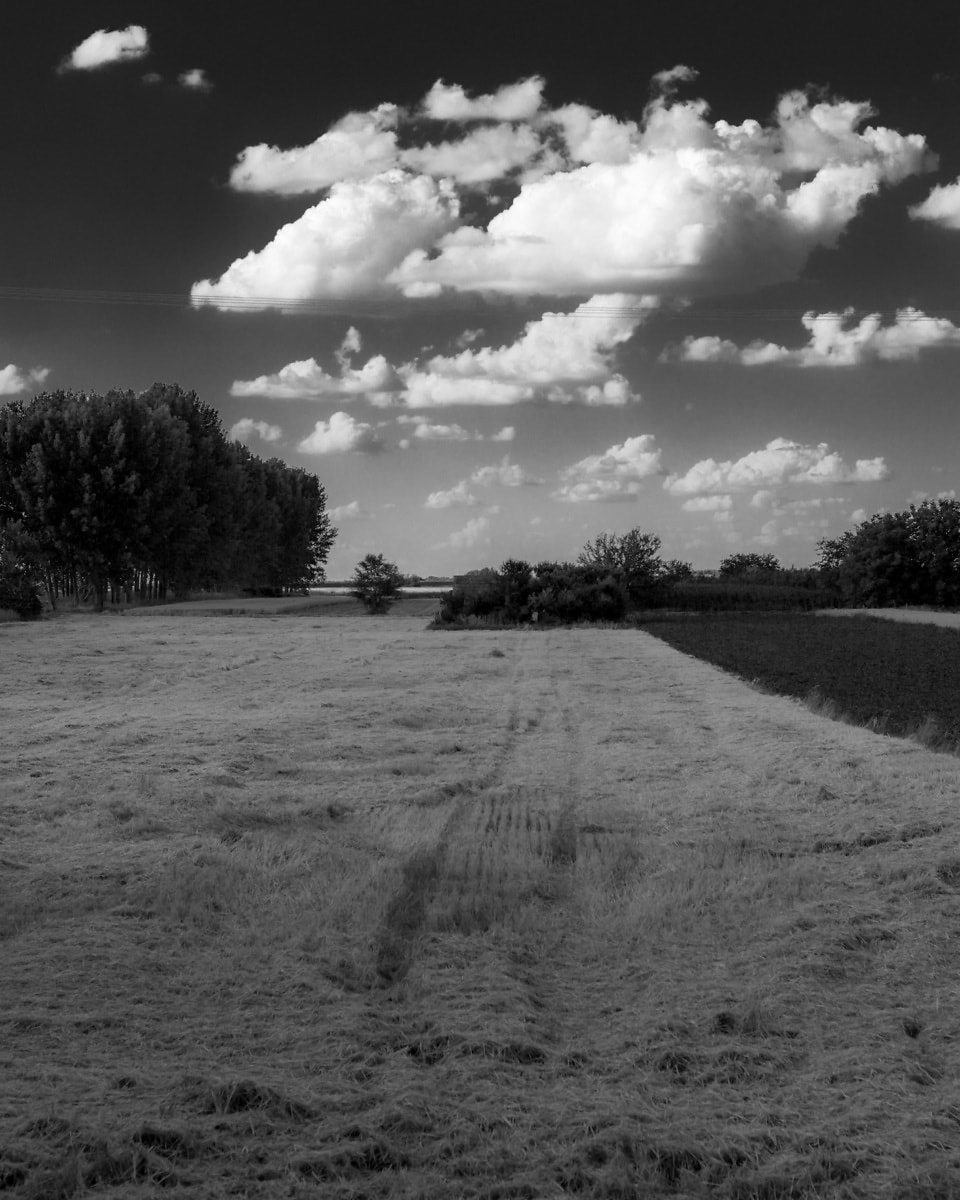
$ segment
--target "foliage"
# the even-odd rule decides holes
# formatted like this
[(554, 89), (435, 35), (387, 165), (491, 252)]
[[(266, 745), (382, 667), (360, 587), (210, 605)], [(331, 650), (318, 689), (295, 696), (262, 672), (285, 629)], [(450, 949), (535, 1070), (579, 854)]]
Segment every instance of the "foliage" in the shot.
[(603, 533), (586, 543), (578, 556), (578, 565), (585, 567), (602, 568), (615, 573), (623, 583), (630, 601), (637, 605), (649, 602), (664, 571), (664, 565), (659, 557), (661, 541), (657, 535), (643, 532), (637, 527), (622, 535)]
[(354, 588), (351, 594), (363, 603), (370, 613), (380, 613), (388, 611), (392, 604), (399, 596), (403, 581), (403, 576), (396, 565), (385, 560), (383, 555), (370, 553), (354, 569)]
[(868, 617), (832, 618), (801, 614), (727, 614), (690, 617), (653, 616), (641, 627), (679, 649), (779, 692), (805, 700), (813, 693), (855, 721), (892, 734), (912, 733), (933, 718), (946, 740), (960, 741), (960, 637), (955, 630)]
[(719, 570), (720, 577), (724, 579), (737, 579), (760, 580), (776, 575), (782, 568), (777, 558), (773, 554), (739, 553), (727, 557), (721, 562)]
[(101, 609), (107, 595), (163, 599), (171, 591), (181, 595), (200, 588), (263, 591), (302, 590), (319, 577), (336, 533), (326, 512), (326, 496), (316, 477), (276, 459), (261, 461), (240, 444), (227, 440), (217, 411), (177, 385), (156, 384), (144, 393), (112, 391), (104, 395), (58, 391), (0, 408), (0, 528), (14, 529), (32, 568), (38, 572), (53, 604), (59, 595), (92, 594)]
[(902, 512), (877, 514), (834, 539), (823, 539), (819, 542), (820, 564), (846, 604), (873, 607), (908, 605), (960, 606), (960, 500), (943, 499), (925, 501)]
[[(38, 618), (43, 610), (39, 595), (39, 583), (36, 572), (20, 556), (16, 549), (17, 542), (13, 536), (6, 535), (0, 527), (0, 610), (9, 610), (15, 612), (24, 620)], [(11, 535), (20, 531), (11, 529)]]

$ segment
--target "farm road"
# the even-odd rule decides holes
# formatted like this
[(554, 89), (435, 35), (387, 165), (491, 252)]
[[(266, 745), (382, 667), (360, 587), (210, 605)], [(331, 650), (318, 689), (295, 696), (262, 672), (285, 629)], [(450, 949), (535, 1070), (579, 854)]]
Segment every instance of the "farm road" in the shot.
[[(79, 619), (0, 627), (5, 680), (0, 704), (0, 1139), (24, 1171), (46, 1171), (60, 1145), (123, 1144), (146, 1121), (190, 1130), (198, 1146), (176, 1169), (204, 1198), (249, 1185), (254, 1153), (264, 1177), (249, 1195), (412, 1196), (489, 1195), (508, 1181), (515, 1195), (614, 1194), (612, 1179), (644, 1173), (641, 1195), (667, 1194), (716, 1172), (780, 1169), (791, 1180), (811, 1156), (864, 1163), (862, 1196), (894, 1195), (903, 1165), (960, 1153), (954, 1082), (960, 1074), (960, 998), (956, 974), (959, 760), (820, 718), (792, 701), (767, 695), (644, 634), (625, 630), (425, 631), (421, 600), (386, 616)], [(391, 938), (399, 967), (387, 978), (376, 971)], [(241, 1080), (244, 1105), (221, 1097)]]

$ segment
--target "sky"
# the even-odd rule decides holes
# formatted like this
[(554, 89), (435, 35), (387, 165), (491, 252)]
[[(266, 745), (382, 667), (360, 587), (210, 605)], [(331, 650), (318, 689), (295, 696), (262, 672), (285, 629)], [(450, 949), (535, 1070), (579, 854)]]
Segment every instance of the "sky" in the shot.
[(774, 553), (785, 566), (813, 564), (819, 538), (834, 537), (875, 513), (959, 492), (957, 384), (960, 352), (960, 11), (954, 3), (919, 2), (888, 23), (866, 6), (813, 1), (792, 10), (766, 3), (655, 5), (553, 0), (379, 4), (53, 1), (0, 10), (4, 160), (0, 184), (0, 403), (47, 391), (145, 390), (155, 381), (181, 384), (219, 411), (226, 430), (263, 458), (279, 457), (320, 477), (338, 533), (327, 576), (346, 579), (363, 555), (380, 552), (407, 574), (446, 576), (512, 559), (570, 561), (595, 534), (640, 528), (662, 538), (662, 554), (708, 570), (733, 553)]

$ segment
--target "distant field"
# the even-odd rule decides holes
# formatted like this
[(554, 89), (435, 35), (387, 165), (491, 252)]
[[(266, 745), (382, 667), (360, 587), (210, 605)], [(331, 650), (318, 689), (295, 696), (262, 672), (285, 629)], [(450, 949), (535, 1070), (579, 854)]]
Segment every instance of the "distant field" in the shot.
[(828, 705), (851, 720), (882, 732), (903, 736), (925, 729), (929, 738), (953, 745), (960, 743), (960, 638), (954, 628), (946, 628), (918, 619), (912, 622), (884, 619), (874, 614), (860, 613), (855, 619), (837, 620), (809, 614), (703, 614), (693, 618), (672, 616), (653, 617), (643, 627), (676, 648), (787, 695)]
[(346, 605), (192, 620), (167, 609), (132, 616), (74, 616), (0, 627), (0, 1193), (21, 1200), (109, 1197), (480, 1200), (703, 1197), (730, 1200), (942, 1200), (955, 1195), (960, 1158), (960, 981), (956, 967), (960, 866), (960, 760), (824, 719), (789, 699), (762, 693), (645, 633), (624, 629), (490, 630), (482, 636), (425, 630), (429, 600), (404, 600), (385, 618)]

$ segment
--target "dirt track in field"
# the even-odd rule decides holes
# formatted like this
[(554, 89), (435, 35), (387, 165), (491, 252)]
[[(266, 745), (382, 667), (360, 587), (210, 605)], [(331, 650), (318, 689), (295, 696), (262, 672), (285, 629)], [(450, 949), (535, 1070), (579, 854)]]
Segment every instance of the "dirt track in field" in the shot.
[[(242, 1186), (250, 1196), (422, 1196), (561, 1195), (746, 1195), (764, 1181), (807, 1180), (797, 1195), (901, 1195), (918, 1161), (932, 1178), (960, 1156), (960, 1010), (956, 969), (960, 762), (819, 717), (792, 701), (767, 695), (634, 630), (554, 630), (467, 634), (423, 629), (428, 602), (414, 600), (377, 619), (343, 606), (314, 614), (189, 620), (164, 612), (0, 627), (0, 951), (0, 1168), (27, 1193), (69, 1163), (96, 1187), (95, 1147), (102, 1141), (132, 1195), (152, 1195), (167, 1168), (205, 1198)], [(138, 1177), (135, 1151), (152, 1122), (169, 1134)], [(197, 1139), (189, 1155), (170, 1148), (185, 1130)]]

